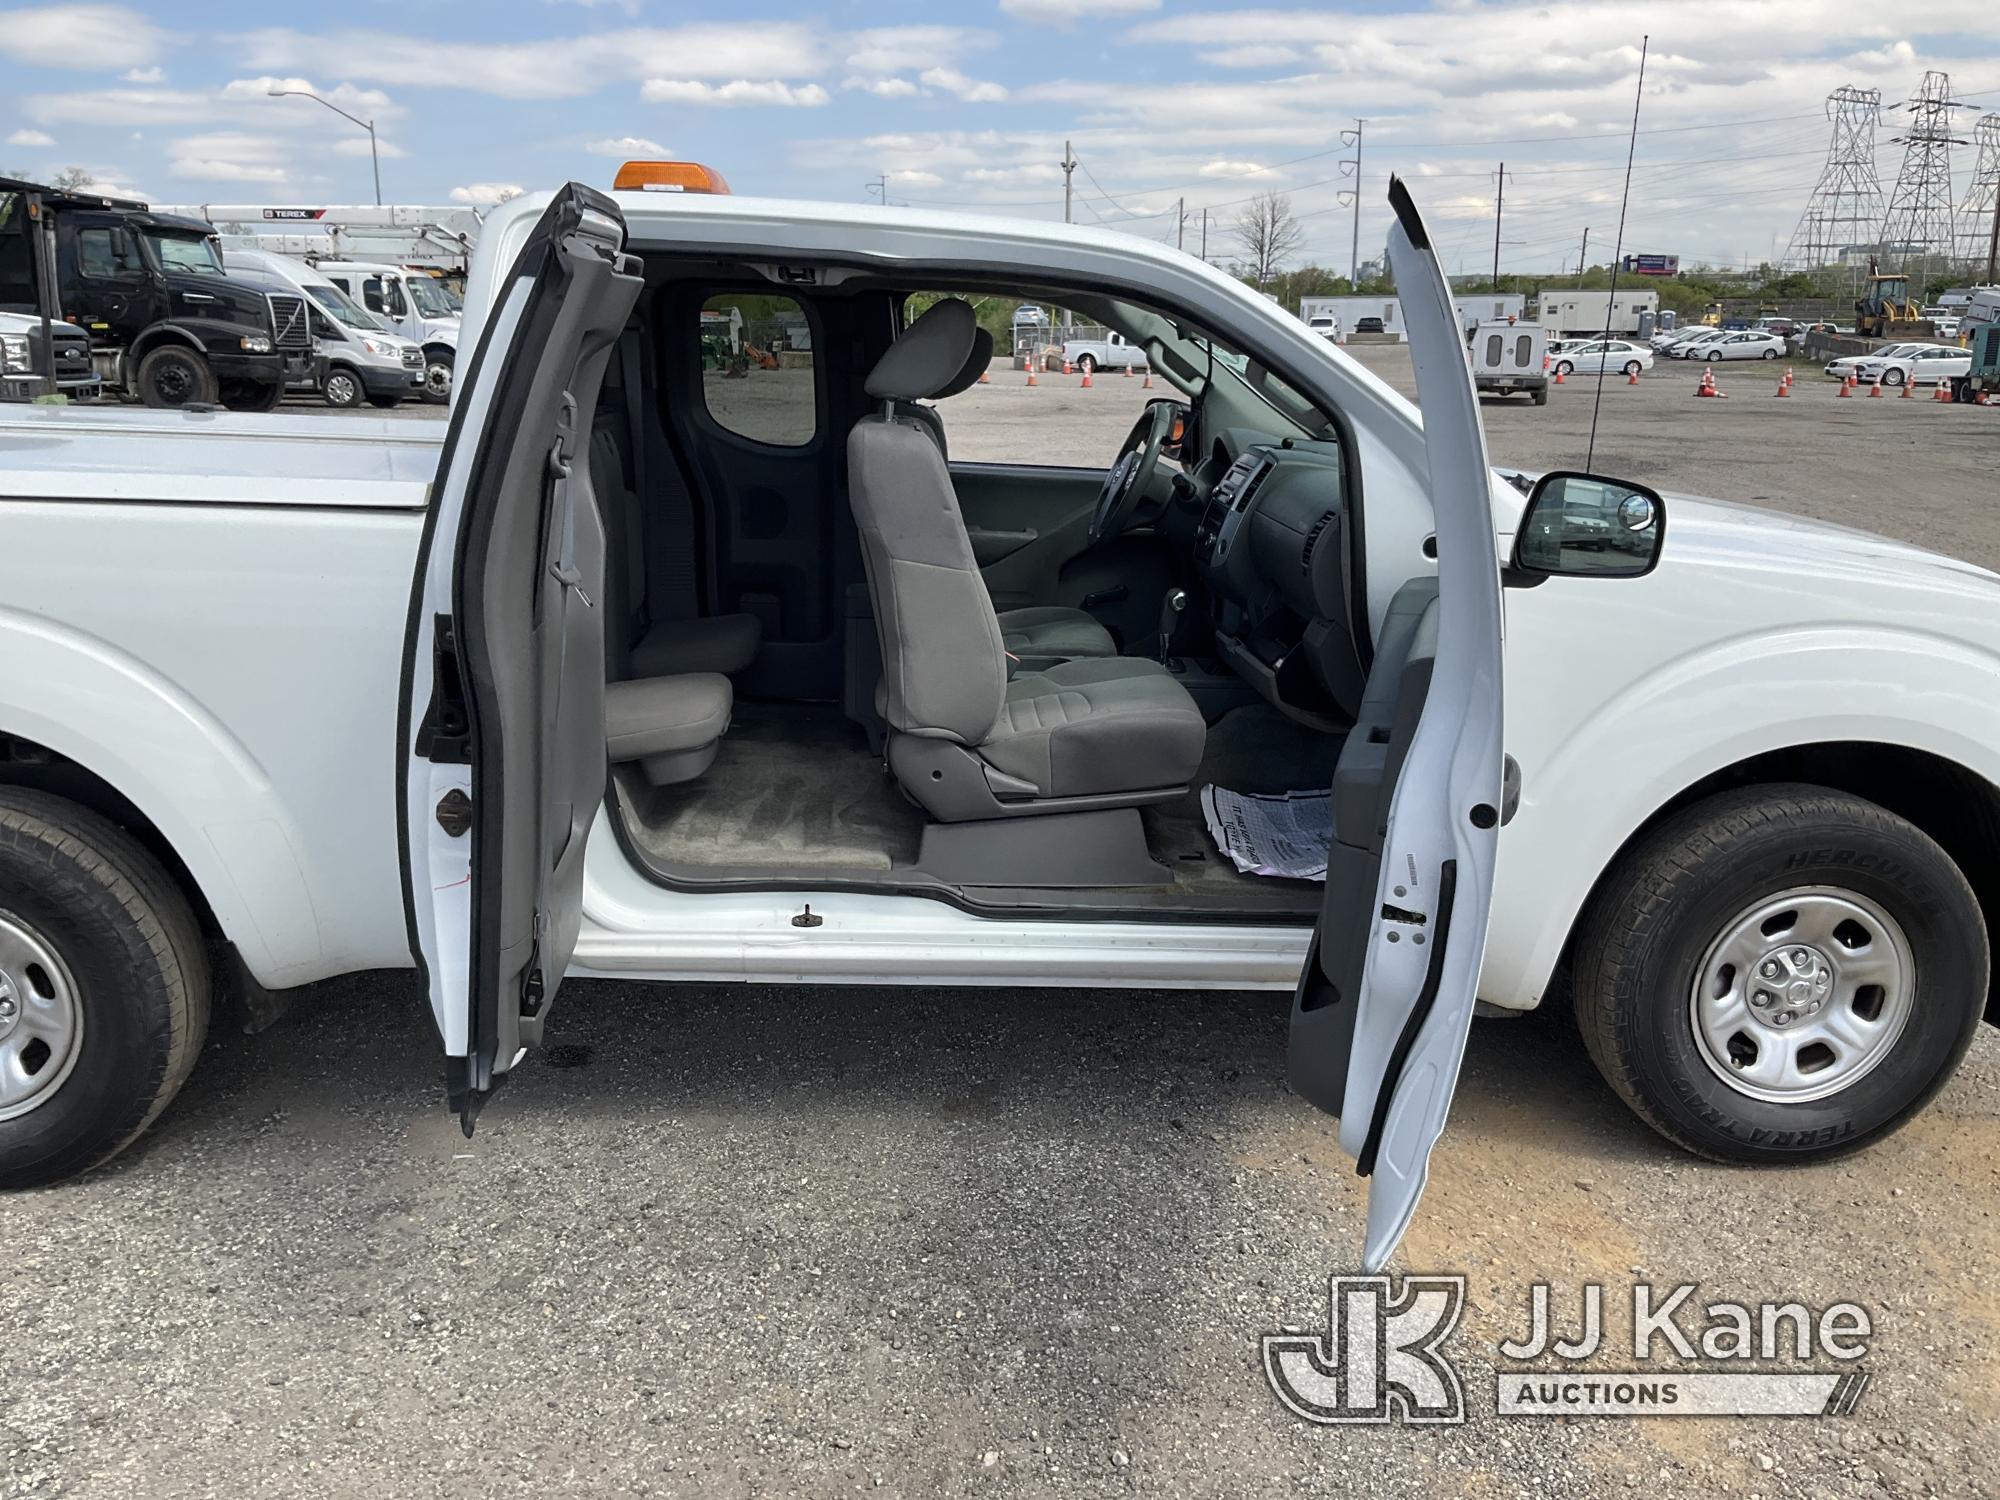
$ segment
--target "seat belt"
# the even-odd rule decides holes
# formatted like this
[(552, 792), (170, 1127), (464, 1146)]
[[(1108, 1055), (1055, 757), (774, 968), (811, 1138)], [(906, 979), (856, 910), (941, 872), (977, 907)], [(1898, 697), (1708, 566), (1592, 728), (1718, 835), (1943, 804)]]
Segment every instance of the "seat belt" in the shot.
[(642, 370), (640, 355), (641, 326), (630, 322), (619, 340), (619, 356), (624, 402), (624, 413), (632, 471), (631, 484), (638, 501), (636, 508), (640, 532), (638, 543), (645, 564), (647, 587), (639, 605), (641, 624), (636, 636), (642, 638), (653, 624), (650, 598), (655, 571), (648, 501), (646, 435), (639, 419), (641, 414)]

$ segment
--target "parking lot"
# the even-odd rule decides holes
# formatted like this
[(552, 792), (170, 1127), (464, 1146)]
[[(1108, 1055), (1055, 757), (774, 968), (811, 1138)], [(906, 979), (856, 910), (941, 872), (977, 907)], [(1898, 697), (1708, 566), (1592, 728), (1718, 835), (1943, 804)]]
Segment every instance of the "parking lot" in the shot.
[[(1473, 1303), (1457, 1338), (1472, 1417), (1462, 1429), (1312, 1428), (1283, 1413), (1258, 1367), (1260, 1333), (1326, 1326), (1326, 1277), (1353, 1268), (1364, 1199), (1326, 1120), (1284, 1087), (1286, 996), (574, 985), (563, 991), (548, 1050), (528, 1060), (467, 1142), (444, 1111), (436, 1037), (411, 981), (390, 973), (318, 986), (277, 1029), (249, 1038), (218, 1030), (185, 1092), (139, 1145), (85, 1181), (8, 1199), (0, 1224), (0, 1495), (1156, 1494), (1918, 1496), (1987, 1494), (2000, 1425), (2000, 1038), (1985, 1030), (1956, 1079), (1914, 1124), (1866, 1154), (1804, 1170), (1740, 1170), (1694, 1161), (1651, 1134), (1602, 1085), (1561, 1014), (1477, 1025), (1457, 1106), (1398, 1270), (1466, 1273)], [(2000, 412), (1836, 392), (1805, 365), (1786, 400), (1766, 366), (1719, 369), (1726, 402), (1693, 398), (1701, 367), (1673, 364), (1603, 389), (1594, 468), (1656, 485), (1833, 519), (2000, 567)], [(1863, 1301), (1876, 1328), (1860, 1410), (1846, 1421), (1496, 1418), (1493, 1346), (1525, 1327), (1529, 1284), (1548, 1280), (1562, 1309), (1587, 1280), (1620, 1289), (1640, 1278), (1736, 1300)], [(1025, 377), (1001, 365), (947, 410), (954, 456), (1101, 464), (1146, 395), (1136, 378)], [(1537, 469), (1583, 466), (1595, 382), (1573, 380), (1540, 409), (1519, 398), (1484, 403), (1493, 460)], [(1352, 351), (1399, 389), (1414, 389), (1401, 347)]]

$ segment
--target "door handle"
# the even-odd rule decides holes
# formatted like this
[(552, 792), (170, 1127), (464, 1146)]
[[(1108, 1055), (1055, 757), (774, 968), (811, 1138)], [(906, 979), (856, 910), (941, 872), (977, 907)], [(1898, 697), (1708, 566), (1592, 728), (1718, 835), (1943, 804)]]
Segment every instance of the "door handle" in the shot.
[(213, 295), (199, 292), (183, 292), (184, 300), (192, 302), (213, 302), (217, 299)]

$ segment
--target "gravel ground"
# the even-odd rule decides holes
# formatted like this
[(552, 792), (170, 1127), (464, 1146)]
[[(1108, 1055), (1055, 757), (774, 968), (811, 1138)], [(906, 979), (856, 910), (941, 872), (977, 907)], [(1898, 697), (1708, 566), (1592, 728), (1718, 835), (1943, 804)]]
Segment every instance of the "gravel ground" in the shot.
[[(467, 1143), (443, 1110), (435, 1038), (408, 977), (391, 973), (318, 986), (278, 1028), (250, 1039), (219, 1029), (186, 1091), (140, 1146), (89, 1179), (0, 1204), (0, 1495), (791, 1495), (1294, 1494), (1591, 1497), (1617, 1492), (1753, 1496), (1988, 1495), (2000, 1425), (2000, 1036), (1984, 1030), (1954, 1084), (1908, 1129), (1859, 1157), (1807, 1170), (1753, 1172), (1697, 1162), (1653, 1137), (1615, 1102), (1559, 1016), (1480, 1023), (1450, 1129), (1398, 1270), (1466, 1272), (1473, 1305), (1454, 1340), (1472, 1413), (1463, 1428), (1311, 1428), (1283, 1414), (1259, 1373), (1259, 1333), (1325, 1327), (1325, 1277), (1352, 1268), (1364, 1198), (1322, 1118), (1283, 1086), (1283, 996), (570, 985), (548, 1051), (527, 1061)], [(1729, 403), (1692, 401), (1693, 370), (1605, 389), (1597, 466), (1662, 485), (1826, 514), (2000, 565), (1992, 470), (1997, 413), (1837, 399), (1811, 376), (1781, 405), (1757, 372), (1723, 372)], [(1616, 1305), (1639, 1277), (1726, 1299), (1859, 1300), (1876, 1320), (1867, 1395), (1848, 1420), (1502, 1419), (1493, 1415), (1495, 1342), (1522, 1329), (1530, 1284), (1551, 1281), (1558, 1309), (1593, 1279)], [(1001, 370), (950, 409), (955, 453), (1101, 457), (1142, 399), (1137, 382), (1101, 376), (1090, 392)], [(1590, 387), (1577, 383), (1538, 410), (1519, 400), (1486, 409), (1495, 460), (1542, 467), (1579, 461)], [(1407, 389), (1403, 350), (1358, 353)]]

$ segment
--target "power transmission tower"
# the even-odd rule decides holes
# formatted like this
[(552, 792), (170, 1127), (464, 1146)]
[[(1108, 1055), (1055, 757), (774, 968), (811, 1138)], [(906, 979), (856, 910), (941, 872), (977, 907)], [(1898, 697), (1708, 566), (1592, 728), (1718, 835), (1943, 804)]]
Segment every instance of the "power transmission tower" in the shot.
[(1979, 119), (1973, 133), (1977, 156), (1971, 182), (1957, 209), (1958, 240), (1956, 258), (1958, 262), (1983, 266), (1987, 261), (1994, 223), (2000, 222), (2000, 114), (1990, 113)]
[(1813, 272), (1840, 261), (1843, 250), (1872, 240), (1882, 219), (1883, 201), (1875, 164), (1875, 137), (1881, 113), (1880, 90), (1841, 86), (1826, 97), (1826, 112), (1833, 128), (1826, 164), (1800, 219), (1784, 257), (1785, 268)]
[(1951, 99), (1948, 74), (1930, 70), (1914, 96), (1895, 107), (1908, 109), (1910, 123), (1896, 141), (1905, 145), (1905, 155), (1879, 237), (1883, 254), (1911, 276), (1913, 293), (1920, 298), (1923, 279), (1948, 270), (1955, 247), (1950, 148), (1966, 143), (1952, 135), (1952, 111), (1966, 106)]

